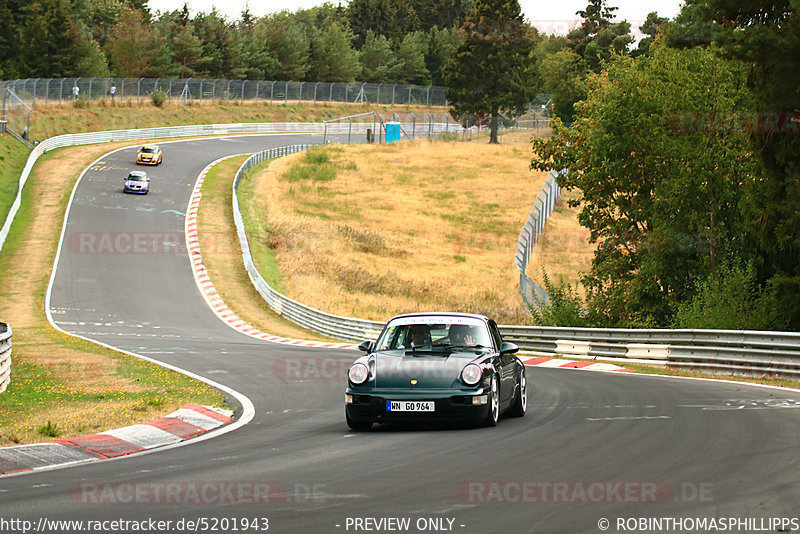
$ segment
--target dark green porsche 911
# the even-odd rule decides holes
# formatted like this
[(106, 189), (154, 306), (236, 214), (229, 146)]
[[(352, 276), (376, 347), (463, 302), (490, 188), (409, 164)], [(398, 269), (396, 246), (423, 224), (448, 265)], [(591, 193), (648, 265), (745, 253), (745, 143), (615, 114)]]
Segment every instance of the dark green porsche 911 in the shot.
[(494, 427), (504, 411), (514, 416), (524, 416), (527, 406), (525, 367), (515, 354), (519, 350), (515, 344), (504, 342), (494, 321), (479, 315), (452, 313), (401, 314), (386, 324), (376, 342), (365, 341), (358, 347), (367, 353), (356, 360), (348, 370), (348, 385), (345, 396), (345, 412), (348, 426), (355, 430), (367, 430), (375, 423), (383, 423), (439, 419), (472, 422)]

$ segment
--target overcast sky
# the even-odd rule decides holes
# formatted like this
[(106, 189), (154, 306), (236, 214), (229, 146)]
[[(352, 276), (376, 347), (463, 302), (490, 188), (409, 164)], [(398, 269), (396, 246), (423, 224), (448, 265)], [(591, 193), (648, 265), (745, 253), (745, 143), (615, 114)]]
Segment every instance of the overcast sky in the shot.
[[(202, 11), (209, 12), (215, 5), (218, 12), (232, 20), (239, 19), (244, 6), (249, 5), (251, 13), (259, 17), (269, 13), (286, 9), (294, 11), (300, 8), (307, 8), (323, 4), (325, 0), (156, 0), (148, 0), (151, 11), (169, 11), (182, 8), (183, 4), (187, 3), (192, 14)], [(548, 34), (553, 33), (565, 34), (577, 21), (576, 11), (584, 9), (588, 5), (588, 0), (519, 0), (525, 18), (532, 22), (534, 26)], [(609, 0), (607, 5), (619, 7), (616, 20), (627, 19), (635, 32), (644, 21), (648, 13), (654, 11), (658, 12), (659, 16), (673, 18), (679, 11), (682, 0)], [(337, 4), (339, 0), (334, 0), (330, 3)], [(347, 1), (341, 0), (342, 5), (346, 5)]]

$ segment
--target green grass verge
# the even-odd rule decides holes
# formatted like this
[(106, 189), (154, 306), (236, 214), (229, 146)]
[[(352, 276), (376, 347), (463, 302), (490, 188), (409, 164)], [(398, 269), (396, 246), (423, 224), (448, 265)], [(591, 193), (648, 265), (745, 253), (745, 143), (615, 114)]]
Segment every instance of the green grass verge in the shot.
[[(74, 436), (86, 429), (95, 429), (105, 421), (125, 420), (130, 412), (159, 410), (166, 413), (188, 402), (222, 407), (226, 404), (224, 395), (205, 384), (150, 362), (98, 346), (90, 342), (63, 334), (53, 329), (47, 321), (43, 306), (59, 236), (52, 235), (52, 244), (41, 272), (26, 274), (37, 277), (30, 305), (37, 307), (36, 325), (23, 328), (14, 328), (13, 318), (3, 318), (14, 330), (14, 350), (12, 354), (12, 378), (7, 390), (0, 395), (0, 445), (27, 443), (58, 437)], [(21, 205), (0, 257), (0, 278), (3, 287), (11, 287), (12, 261), (22, 247), (34, 221), (34, 200), (31, 192), (38, 177), (34, 171), (23, 193)], [(64, 362), (54, 358), (46, 365), (35, 362), (33, 355), (51, 354), (60, 350), (102, 357), (104, 379), (87, 387), (81, 380), (88, 368), (72, 359)], [(58, 202), (59, 221), (57, 227), (60, 233), (72, 188), (67, 188)], [(82, 412), (96, 412), (84, 419), (71, 415)], [(60, 149), (42, 157), (41, 162), (59, 153)]]
[(4, 224), (10, 209), (16, 197), (20, 175), (30, 153), (30, 149), (26, 146), (7, 134), (0, 135), (0, 227)]
[(248, 180), (249, 176), (256, 175), (269, 165), (269, 161), (265, 161), (248, 170), (239, 185), (237, 192), (240, 210), (247, 233), (252, 256), (257, 269), (266, 282), (276, 291), (283, 293), (284, 289), (274, 249), (270, 245), (272, 232), (264, 217), (257, 212), (258, 208), (256, 204), (254, 190), (255, 184), (252, 180)]

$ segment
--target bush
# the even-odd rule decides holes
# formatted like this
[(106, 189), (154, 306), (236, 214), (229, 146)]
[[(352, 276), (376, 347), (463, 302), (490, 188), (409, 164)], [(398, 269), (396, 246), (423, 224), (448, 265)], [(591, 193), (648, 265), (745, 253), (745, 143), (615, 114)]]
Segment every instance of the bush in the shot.
[(544, 288), (548, 295), (545, 302), (534, 295), (534, 302), (529, 305), (529, 309), (537, 325), (544, 326), (577, 327), (586, 327), (591, 326), (588, 314), (580, 297), (577, 292), (577, 283), (575, 289), (561, 276), (557, 284), (552, 282), (543, 268), (543, 276)]
[(681, 328), (739, 330), (773, 330), (785, 328), (785, 320), (781, 318), (775, 287), (770, 284), (762, 286), (757, 283), (756, 270), (752, 263), (745, 264), (739, 261), (732, 261), (721, 265), (716, 276), (710, 275), (697, 286), (697, 291), (691, 299), (678, 305), (675, 317), (675, 326)]
[(168, 95), (166, 91), (160, 89), (153, 91), (150, 95), (152, 101), (155, 106), (161, 108), (166, 101), (168, 97)]

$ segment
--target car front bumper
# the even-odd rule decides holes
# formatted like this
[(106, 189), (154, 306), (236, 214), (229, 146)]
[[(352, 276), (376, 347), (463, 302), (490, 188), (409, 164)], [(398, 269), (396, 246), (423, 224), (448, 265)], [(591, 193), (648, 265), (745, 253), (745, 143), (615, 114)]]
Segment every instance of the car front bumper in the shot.
[[(486, 419), (489, 411), (489, 405), (484, 394), (480, 390), (467, 393), (451, 391), (447, 392), (424, 394), (417, 393), (410, 395), (406, 392), (392, 392), (375, 394), (371, 393), (366, 394), (347, 389), (345, 407), (348, 418), (358, 421), (368, 421), (380, 423), (438, 420), (445, 420), (475, 422)], [(434, 401), (434, 412), (393, 412), (387, 410), (387, 401)], [(474, 398), (478, 399), (479, 404), (475, 404)]]

